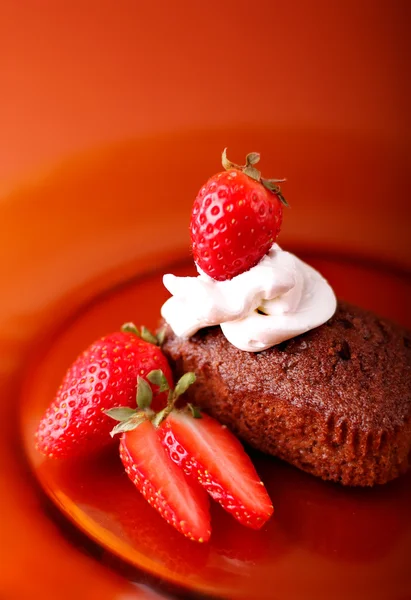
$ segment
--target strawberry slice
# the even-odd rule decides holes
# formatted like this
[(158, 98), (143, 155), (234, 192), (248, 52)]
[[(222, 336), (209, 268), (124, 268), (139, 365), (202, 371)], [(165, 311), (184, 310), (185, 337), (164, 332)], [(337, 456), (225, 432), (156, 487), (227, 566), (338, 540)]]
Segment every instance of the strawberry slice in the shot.
[(174, 527), (192, 540), (205, 541), (210, 538), (210, 522), (207, 510), (206, 497), (197, 481), (204, 487), (206, 491), (242, 524), (254, 529), (260, 529), (273, 513), (273, 506), (263, 483), (259, 478), (250, 459), (237, 439), (228, 429), (206, 414), (202, 415), (199, 409), (189, 404), (182, 411), (175, 408), (177, 400), (197, 380), (194, 373), (186, 373), (179, 380), (174, 389), (170, 389), (166, 376), (161, 370), (154, 370), (147, 375), (148, 381), (159, 388), (159, 393), (168, 390), (167, 406), (157, 414), (150, 409), (153, 395), (150, 385), (140, 377), (137, 388), (137, 408), (133, 410), (127, 407), (110, 409), (105, 413), (118, 422), (111, 432), (112, 437), (121, 432), (120, 455), (129, 476), (151, 505)]
[(172, 410), (158, 428), (158, 434), (170, 457), (186, 474), (195, 477), (208, 493), (242, 524), (254, 529), (260, 529), (273, 513), (273, 506), (264, 485), (259, 478), (251, 461), (238, 440), (227, 428), (211, 417), (203, 413), (200, 418), (195, 418), (187, 411)]
[(207, 496), (200, 486), (186, 478), (182, 470), (170, 459), (159, 438), (153, 424), (148, 419), (143, 421), (135, 428), (122, 434), (120, 445), (120, 456), (128, 476), (152, 507), (156, 509), (167, 522), (173, 526), (181, 533), (193, 541), (202, 542), (208, 541), (211, 531)]

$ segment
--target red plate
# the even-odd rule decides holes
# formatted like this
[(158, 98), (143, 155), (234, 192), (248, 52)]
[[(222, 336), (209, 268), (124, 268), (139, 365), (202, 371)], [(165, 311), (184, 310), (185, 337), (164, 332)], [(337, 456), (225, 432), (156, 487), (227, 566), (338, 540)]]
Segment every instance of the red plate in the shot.
[[(373, 489), (347, 489), (318, 480), (272, 458), (253, 453), (255, 464), (270, 493), (276, 509), (275, 516), (261, 532), (255, 532), (242, 527), (214, 504), (212, 510), (213, 535), (209, 544), (197, 545), (185, 539), (164, 522), (136, 491), (125, 474), (114, 448), (95, 458), (85, 461), (56, 461), (44, 459), (33, 449), (33, 433), (39, 418), (53, 394), (68, 364), (95, 338), (118, 327), (122, 321), (132, 320), (154, 327), (158, 318), (159, 309), (167, 294), (162, 286), (161, 274), (157, 271), (140, 277), (99, 297), (75, 315), (37, 349), (37, 357), (30, 370), (23, 389), (22, 425), (27, 455), (43, 488), (68, 518), (96, 541), (128, 563), (162, 578), (197, 591), (233, 598), (329, 598), (331, 588), (333, 598), (388, 598), (388, 590), (407, 590), (409, 557), (411, 546), (411, 476), (406, 476), (391, 484)], [(357, 299), (345, 284), (354, 278), (362, 283), (371, 298), (380, 286), (399, 291), (398, 302), (411, 291), (401, 276), (368, 265), (358, 266), (344, 259), (302, 255), (334, 282), (337, 293)], [(169, 265), (173, 273), (186, 274), (192, 271), (191, 263)]]

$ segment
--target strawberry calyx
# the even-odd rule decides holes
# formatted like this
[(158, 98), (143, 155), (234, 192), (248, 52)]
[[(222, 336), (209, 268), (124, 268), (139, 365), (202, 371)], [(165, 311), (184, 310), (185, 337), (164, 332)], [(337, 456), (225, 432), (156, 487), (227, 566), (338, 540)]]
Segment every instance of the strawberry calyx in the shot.
[[(155, 427), (159, 426), (175, 408), (175, 404), (180, 396), (195, 382), (196, 378), (195, 374), (192, 372), (187, 372), (178, 381), (174, 389), (169, 391), (169, 393), (166, 407), (156, 414), (152, 420)], [(157, 371), (152, 371), (147, 377), (151, 383), (158, 386), (157, 379), (164, 377), (163, 385), (169, 385), (161, 371), (158, 372), (162, 375), (157, 375)], [(194, 417), (194, 413), (192, 409), (191, 411)]]
[[(165, 376), (161, 369), (150, 371), (147, 376), (148, 381), (158, 387), (160, 392), (168, 391), (167, 406), (156, 414), (150, 407), (152, 403), (153, 395), (150, 385), (146, 380), (140, 377), (137, 378), (136, 408), (122, 407), (117, 407), (104, 411), (105, 414), (118, 422), (109, 434), (113, 437), (117, 434), (133, 430), (147, 420), (151, 421), (155, 427), (159, 427), (160, 425), (175, 408), (175, 405), (179, 397), (196, 381), (196, 375), (192, 372), (185, 373), (178, 381), (174, 389), (171, 389)], [(194, 418), (201, 418), (201, 414), (199, 408), (191, 404), (187, 404), (187, 408), (191, 413)]]
[(289, 207), (288, 203), (284, 197), (278, 184), (286, 181), (286, 179), (270, 179), (262, 178), (261, 173), (255, 166), (260, 160), (260, 154), (256, 152), (249, 153), (246, 157), (246, 161), (245, 165), (238, 165), (230, 161), (227, 157), (227, 148), (224, 148), (222, 155), (222, 164), (225, 170), (235, 169), (240, 171), (256, 181), (260, 182), (266, 189), (275, 194), (284, 206)]
[(131, 333), (144, 340), (145, 341), (154, 345), (160, 346), (163, 344), (165, 336), (165, 326), (155, 335), (147, 328), (145, 326), (141, 326), (140, 331), (133, 322), (127, 322), (122, 325), (121, 331), (125, 333)]
[(119, 420), (119, 423), (114, 427), (110, 433), (111, 437), (113, 437), (118, 434), (134, 430), (145, 421), (149, 420), (149, 415), (148, 411), (139, 410), (135, 410), (131, 409), (134, 413), (124, 418), (121, 416), (115, 416), (113, 413), (115, 409), (110, 409), (104, 413), (116, 420)]

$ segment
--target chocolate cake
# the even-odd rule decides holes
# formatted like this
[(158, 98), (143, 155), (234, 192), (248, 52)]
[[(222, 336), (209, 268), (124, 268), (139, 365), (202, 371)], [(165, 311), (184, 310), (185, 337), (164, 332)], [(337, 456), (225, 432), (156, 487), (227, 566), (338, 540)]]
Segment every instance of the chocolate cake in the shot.
[(353, 486), (370, 486), (387, 482), (407, 470), (411, 457), (411, 334), (400, 327), (367, 311), (340, 301), (335, 315), (322, 326), (259, 353), (250, 353), (239, 350), (228, 342), (218, 327), (204, 328), (188, 340), (179, 338), (168, 328), (163, 348), (177, 375), (190, 371), (197, 373), (197, 382), (187, 391), (190, 399), (233, 430), (238, 436), (255, 448), (283, 459), (303, 470), (325, 479)]

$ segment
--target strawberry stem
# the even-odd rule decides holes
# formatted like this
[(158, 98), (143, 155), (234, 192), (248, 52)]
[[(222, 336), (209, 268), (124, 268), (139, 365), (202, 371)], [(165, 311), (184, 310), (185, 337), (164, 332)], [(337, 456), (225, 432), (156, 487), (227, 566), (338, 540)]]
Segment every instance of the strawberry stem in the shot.
[[(167, 406), (162, 410), (156, 414), (152, 421), (153, 425), (157, 427), (162, 423), (173, 410), (176, 402), (181, 395), (194, 383), (196, 379), (196, 375), (192, 372), (188, 372), (183, 375), (179, 380), (176, 385), (174, 389), (169, 391), (167, 402)], [(149, 377), (152, 376), (153, 371), (149, 375)]]
[(163, 422), (172, 411), (174, 407), (176, 399), (174, 391), (170, 390), (168, 395), (167, 404), (165, 408), (155, 415), (152, 421), (153, 425), (157, 427)]
[(286, 181), (285, 179), (266, 179), (261, 177), (261, 172), (253, 166), (260, 161), (260, 154), (256, 152), (249, 153), (246, 157), (246, 165), (238, 165), (230, 161), (227, 157), (227, 148), (224, 148), (222, 155), (222, 164), (225, 170), (235, 169), (240, 171), (256, 181), (260, 182), (265, 188), (277, 196), (280, 201), (284, 206), (289, 207), (288, 203), (281, 192), (280, 188), (277, 184)]
[[(154, 385), (158, 386), (160, 393), (169, 390), (166, 407), (156, 414), (150, 408), (152, 397), (152, 390), (146, 380), (140, 377), (137, 378), (137, 388), (136, 397), (137, 409), (133, 409), (126, 407), (117, 407), (104, 411), (104, 413), (119, 422), (113, 429), (111, 433), (112, 437), (116, 434), (134, 429), (146, 419), (150, 419), (155, 427), (158, 427), (168, 416), (172, 412), (179, 397), (195, 382), (196, 378), (195, 374), (191, 372), (184, 374), (178, 381), (174, 389), (170, 389), (166, 378), (162, 370), (153, 370), (147, 375), (147, 379)], [(194, 417), (201, 418), (198, 408), (189, 405)]]

